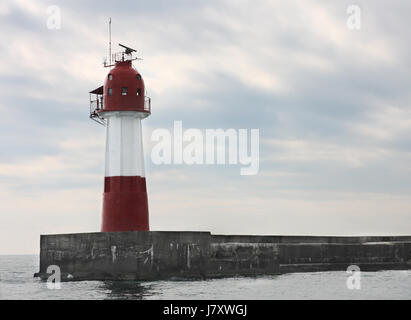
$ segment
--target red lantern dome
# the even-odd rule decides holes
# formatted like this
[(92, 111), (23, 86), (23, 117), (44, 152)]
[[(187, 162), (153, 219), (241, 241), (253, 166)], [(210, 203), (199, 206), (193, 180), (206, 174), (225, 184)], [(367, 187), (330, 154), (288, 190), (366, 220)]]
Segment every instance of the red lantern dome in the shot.
[(150, 113), (149, 105), (147, 105), (148, 100), (145, 97), (145, 91), (144, 82), (141, 75), (132, 65), (132, 61), (128, 60), (124, 61), (117, 61), (114, 68), (110, 70), (105, 80), (103, 92), (104, 109), (99, 112), (118, 111), (134, 111)]

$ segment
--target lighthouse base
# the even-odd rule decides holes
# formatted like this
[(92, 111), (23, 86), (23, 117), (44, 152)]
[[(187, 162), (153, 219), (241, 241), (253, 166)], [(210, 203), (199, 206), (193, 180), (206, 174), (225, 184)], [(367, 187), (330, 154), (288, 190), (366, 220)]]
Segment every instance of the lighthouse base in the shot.
[(267, 275), (294, 272), (306, 272), (340, 270), (346, 270), (351, 265), (356, 265), (363, 271), (398, 269), (411, 269), (411, 236), (395, 237), (348, 237), (280, 236), (213, 235), (208, 232), (183, 232), (131, 231), (48, 235), (41, 235), (40, 271), (34, 275), (44, 279), (48, 278), (47, 268), (52, 265), (60, 267), (62, 280), (146, 280), (169, 279), (199, 279), (223, 277)]

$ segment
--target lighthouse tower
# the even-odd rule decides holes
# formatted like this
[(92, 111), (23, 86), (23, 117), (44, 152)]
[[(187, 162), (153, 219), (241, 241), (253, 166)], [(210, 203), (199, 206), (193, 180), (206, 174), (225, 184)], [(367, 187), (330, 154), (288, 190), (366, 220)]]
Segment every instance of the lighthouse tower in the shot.
[(151, 115), (151, 99), (145, 96), (145, 88), (142, 76), (132, 65), (134, 49), (119, 45), (125, 48), (124, 52), (113, 54), (113, 64), (104, 65), (111, 68), (105, 79), (104, 85), (90, 92), (90, 118), (106, 126), (105, 173), (104, 184), (102, 222), (101, 232), (125, 231), (149, 231), (148, 204), (144, 164), (142, 130), (141, 120)]

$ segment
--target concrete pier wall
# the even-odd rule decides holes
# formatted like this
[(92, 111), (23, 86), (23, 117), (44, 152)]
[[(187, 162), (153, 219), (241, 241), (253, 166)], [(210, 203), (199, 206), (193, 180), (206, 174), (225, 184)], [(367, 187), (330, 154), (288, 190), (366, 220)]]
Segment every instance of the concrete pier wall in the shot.
[(56, 265), (60, 267), (63, 280), (116, 280), (199, 279), (221, 277), (277, 274), (287, 272), (297, 272), (333, 270), (346, 270), (349, 265), (356, 264), (363, 270), (400, 269), (411, 269), (411, 237), (332, 237), (286, 236), (213, 235), (208, 232), (112, 232), (48, 235), (41, 235), (40, 270), (36, 275), (47, 279), (47, 266)]
[(357, 244), (371, 242), (411, 242), (411, 236), (288, 236), (276, 235), (272, 236), (270, 235), (211, 235), (211, 241), (215, 243), (224, 242), (242, 242), (253, 243), (257, 242), (262, 243), (285, 243), (289, 244), (296, 243), (298, 244), (303, 243), (322, 243), (320, 244), (328, 243)]

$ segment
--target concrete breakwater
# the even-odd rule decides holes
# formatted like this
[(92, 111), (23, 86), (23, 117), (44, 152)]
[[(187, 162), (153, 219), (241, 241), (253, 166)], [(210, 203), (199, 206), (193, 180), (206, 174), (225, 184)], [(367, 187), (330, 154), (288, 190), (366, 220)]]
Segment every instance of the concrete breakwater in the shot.
[(338, 270), (345, 270), (352, 264), (358, 265), (363, 271), (398, 269), (411, 269), (411, 236), (363, 237), (288, 236), (219, 235), (204, 232), (129, 231), (48, 235), (41, 235), (40, 270), (34, 275), (45, 279), (51, 275), (47, 273), (48, 266), (55, 265), (60, 267), (62, 280), (146, 280), (169, 279), (202, 279), (222, 277), (267, 275), (291, 272), (304, 272)]

